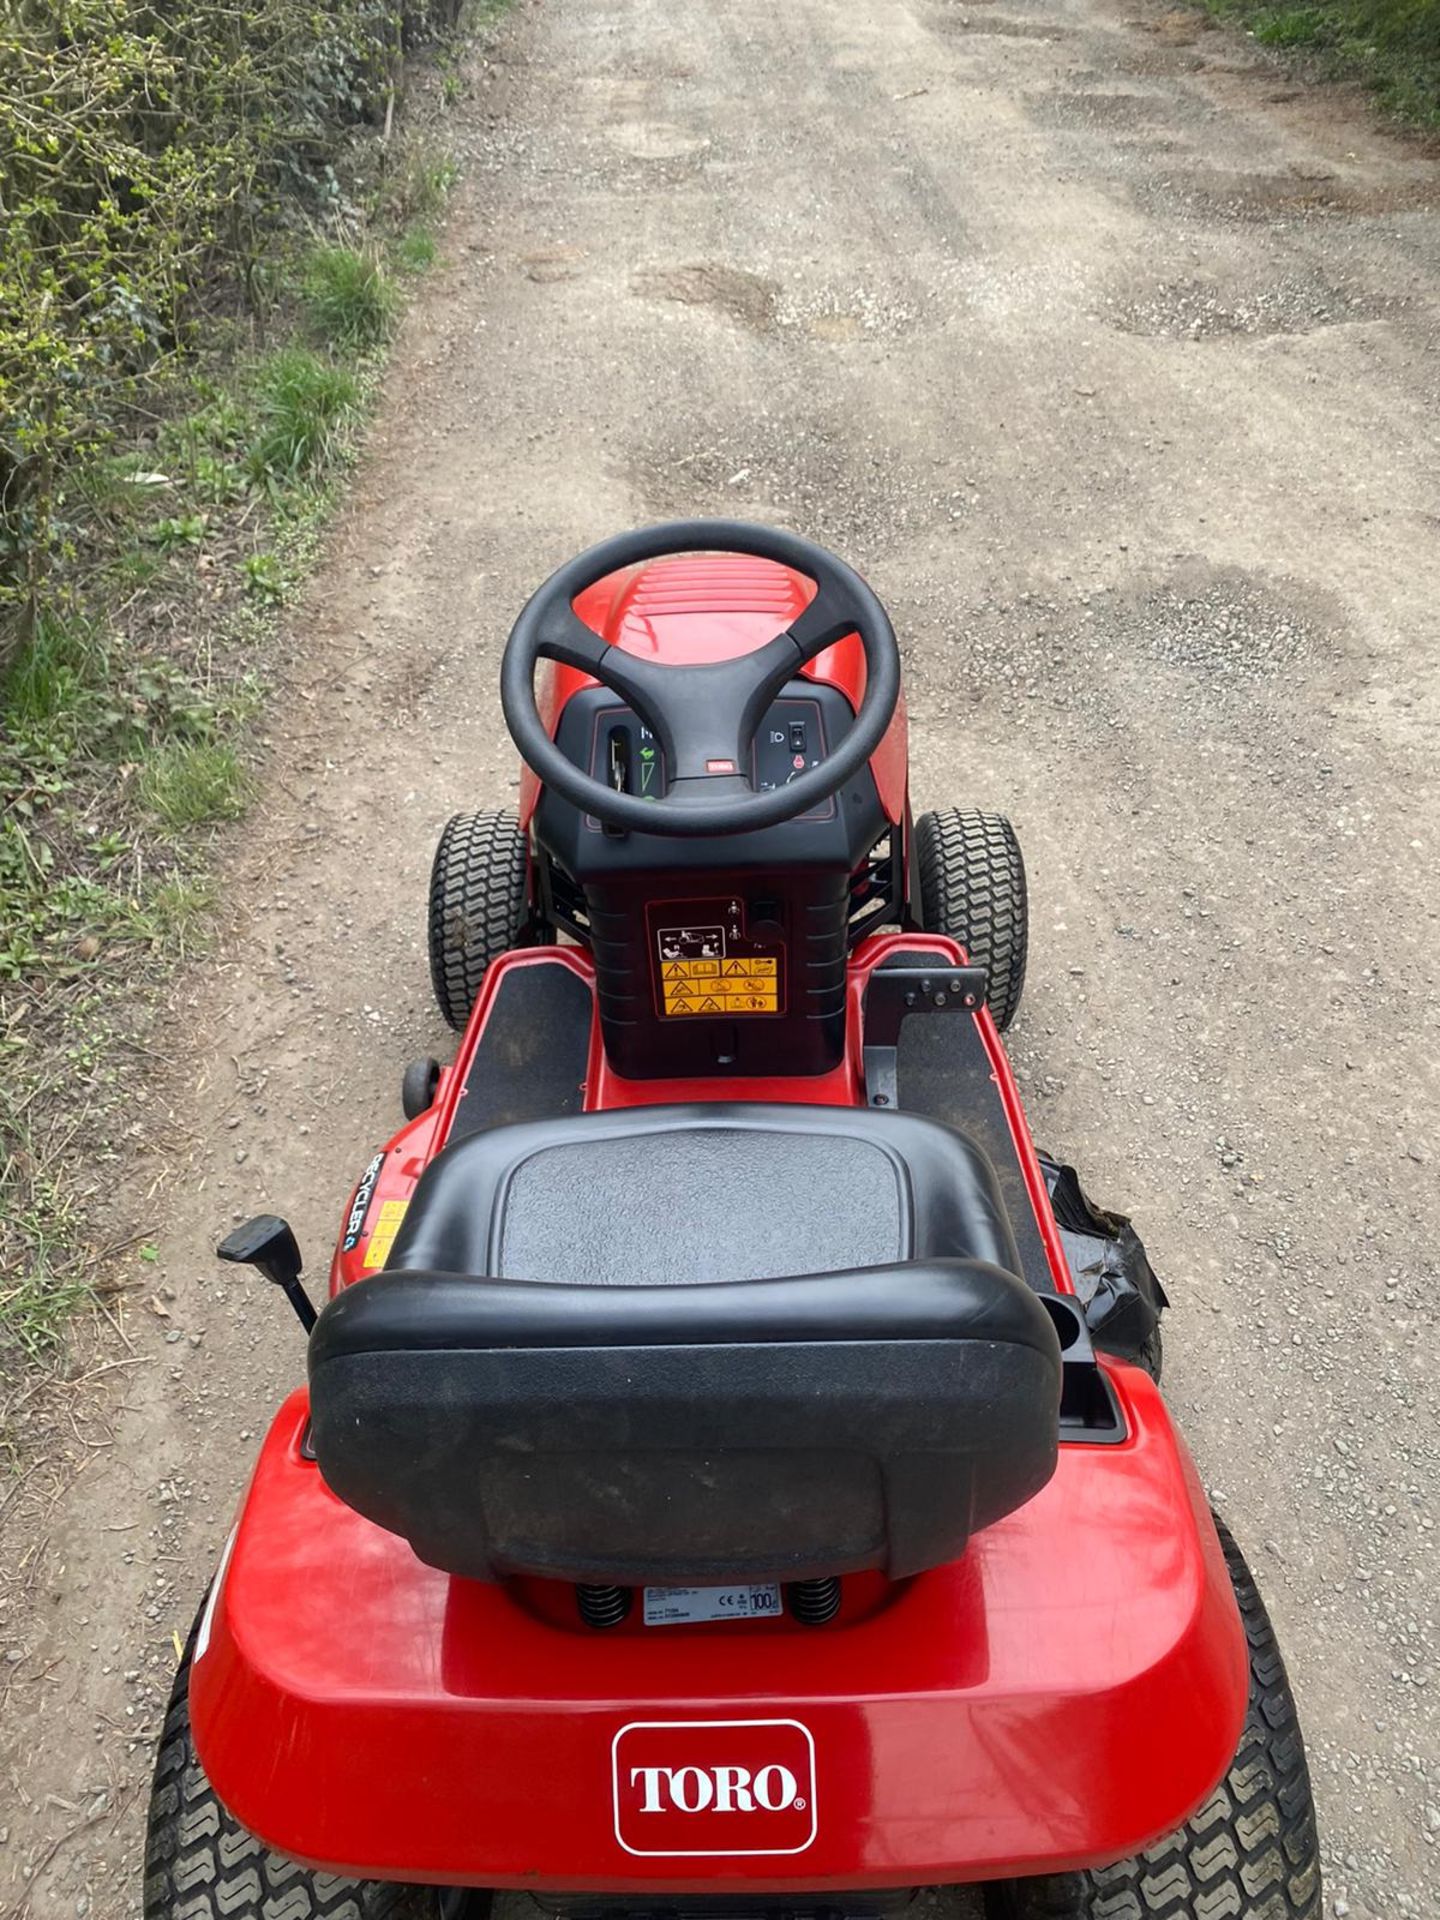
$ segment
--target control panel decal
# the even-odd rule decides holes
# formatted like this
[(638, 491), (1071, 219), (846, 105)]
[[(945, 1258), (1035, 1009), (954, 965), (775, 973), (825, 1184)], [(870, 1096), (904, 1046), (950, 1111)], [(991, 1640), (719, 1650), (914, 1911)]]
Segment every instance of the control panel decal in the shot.
[[(602, 705), (591, 718), (586, 770), (617, 792), (654, 800), (663, 797), (669, 783), (665, 760), (655, 737), (630, 707), (619, 703)], [(823, 710), (818, 700), (786, 695), (775, 702), (756, 733), (750, 752), (749, 780), (756, 792), (771, 793), (821, 765), (829, 749)], [(834, 819), (838, 807), (833, 795), (797, 817), (810, 822)], [(585, 829), (598, 835), (603, 831), (598, 818), (585, 814)], [(735, 771), (733, 764), (716, 762), (708, 771)]]

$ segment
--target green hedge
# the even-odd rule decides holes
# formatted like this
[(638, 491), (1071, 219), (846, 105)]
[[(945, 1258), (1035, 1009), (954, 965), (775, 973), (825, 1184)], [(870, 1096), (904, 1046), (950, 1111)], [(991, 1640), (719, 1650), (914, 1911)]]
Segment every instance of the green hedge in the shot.
[(1440, 0), (1206, 0), (1214, 12), (1243, 21), (1262, 43), (1312, 54), (1332, 75), (1360, 77), (1373, 87), (1385, 105), (1401, 117), (1422, 126), (1440, 127)]
[(323, 212), (341, 197), (331, 163), (353, 124), (385, 114), (406, 45), (455, 25), (462, 0), (57, 0), (8, 0), (0, 26), (0, 634), (0, 659), (32, 630), (56, 561), (74, 547), (75, 529), (66, 524), (64, 476), (124, 430), (149, 387), (185, 350), (194, 322), (219, 287), (263, 299), (268, 243), (283, 209), (299, 200)]

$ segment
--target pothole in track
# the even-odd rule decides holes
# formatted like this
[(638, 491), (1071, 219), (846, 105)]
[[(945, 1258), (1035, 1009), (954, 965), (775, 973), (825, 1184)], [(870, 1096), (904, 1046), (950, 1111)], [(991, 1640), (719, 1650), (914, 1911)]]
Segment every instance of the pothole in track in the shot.
[(967, 4), (932, 11), (926, 21), (927, 27), (939, 37), (959, 40), (971, 37), (991, 37), (1052, 42), (1073, 38), (1076, 30), (1071, 26), (1050, 20), (1030, 19), (992, 11), (988, 4), (975, 5)]
[(1147, 130), (1173, 113), (1173, 104), (1165, 97), (1149, 93), (1081, 89), (1028, 92), (1023, 99), (1030, 117), (1042, 126), (1103, 133)]
[(773, 324), (779, 294), (775, 283), (757, 274), (722, 263), (694, 262), (674, 266), (650, 269), (636, 275), (631, 286), (641, 297), (710, 309), (755, 332), (767, 332)]
[(1218, 222), (1263, 224), (1295, 218), (1381, 217), (1433, 208), (1440, 203), (1440, 189), (1428, 180), (1356, 181), (1318, 167), (1248, 172), (1198, 167), (1160, 174), (1135, 182), (1135, 193), (1142, 204), (1171, 215)]
[(1274, 275), (1230, 283), (1195, 277), (1161, 281), (1116, 305), (1106, 318), (1120, 332), (1155, 338), (1200, 339), (1302, 335), (1338, 325), (1388, 317), (1401, 309), (1398, 302), (1380, 299), (1363, 290), (1307, 272), (1278, 272)]

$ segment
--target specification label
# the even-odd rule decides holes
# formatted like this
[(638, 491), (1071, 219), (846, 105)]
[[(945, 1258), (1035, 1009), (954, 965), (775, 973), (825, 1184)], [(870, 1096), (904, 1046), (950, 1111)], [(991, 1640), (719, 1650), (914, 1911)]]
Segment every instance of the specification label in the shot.
[(778, 1584), (688, 1588), (648, 1587), (644, 1589), (643, 1618), (646, 1626), (774, 1617), (781, 1613), (781, 1593)]

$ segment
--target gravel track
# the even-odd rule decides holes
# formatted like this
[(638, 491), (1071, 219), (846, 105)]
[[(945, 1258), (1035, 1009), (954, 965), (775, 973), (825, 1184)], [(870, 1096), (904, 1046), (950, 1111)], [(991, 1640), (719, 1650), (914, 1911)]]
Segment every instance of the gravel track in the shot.
[(406, 324), (368, 455), (302, 611), (293, 668), (266, 724), (266, 799), (226, 852), (227, 925), (216, 954), (182, 979), (163, 1050), (175, 1064), (124, 1140), (115, 1209), (159, 1248), (129, 1308), (117, 1386), (11, 1516), (0, 1657), (0, 1915), (119, 1920), (139, 1912), (138, 1840), (151, 1747), (174, 1659), (270, 1408), (300, 1372), (303, 1352), (278, 1300), (212, 1263), (214, 1239), (262, 1203), (287, 1212), (321, 1272), (343, 1194), (396, 1121), (403, 1063), (450, 1043), (427, 994), (423, 891), (438, 826), (456, 808), (507, 803), (516, 781), (495, 694), (499, 646), (526, 591), (573, 549), (616, 528), (683, 511), (786, 520), (862, 564), (892, 608), (908, 660), (918, 804), (1004, 808), (1026, 845), (1034, 916), (1028, 988), (1012, 1043), (1040, 1141), (1079, 1163), (1096, 1197), (1134, 1213), (1175, 1304), (1167, 1326), (1167, 1388), (1216, 1500), (1253, 1560), (1296, 1680), (1320, 1800), (1332, 1914), (1431, 1918), (1440, 1908), (1436, 1669), (1437, 895), (1440, 608), (1440, 175), (1425, 153), (1373, 129), (1356, 100), (1297, 91), (1245, 43), (1187, 13), (1103, 0), (529, 0), (511, 15), (461, 109), (469, 164), (441, 267)]

